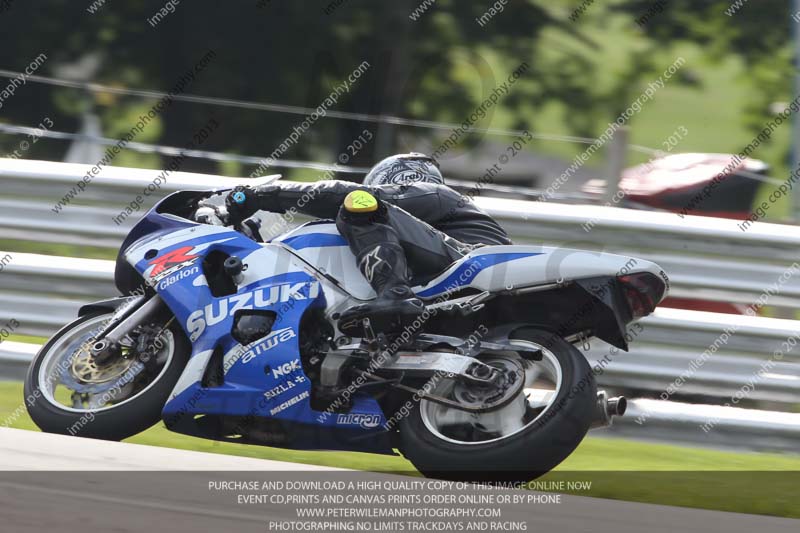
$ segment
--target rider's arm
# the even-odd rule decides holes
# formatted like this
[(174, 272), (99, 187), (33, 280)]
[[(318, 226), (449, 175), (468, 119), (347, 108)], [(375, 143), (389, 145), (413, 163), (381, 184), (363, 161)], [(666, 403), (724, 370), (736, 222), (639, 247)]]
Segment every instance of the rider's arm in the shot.
[(416, 184), (370, 187), (351, 182), (335, 180), (328, 180), (313, 183), (283, 182), (256, 188), (259, 209), (280, 213), (292, 210), (318, 218), (335, 218), (346, 196), (354, 190), (366, 190), (381, 200), (402, 208), (414, 216), (430, 223), (434, 223), (443, 215), (441, 194), (449, 192), (458, 200), (461, 196), (447, 187), (429, 184)]
[(285, 182), (263, 186), (255, 189), (259, 209), (272, 212), (282, 213), (292, 210), (318, 218), (335, 218), (347, 194), (355, 190), (367, 190), (374, 193), (373, 188), (350, 182), (335, 180), (327, 180), (313, 183)]

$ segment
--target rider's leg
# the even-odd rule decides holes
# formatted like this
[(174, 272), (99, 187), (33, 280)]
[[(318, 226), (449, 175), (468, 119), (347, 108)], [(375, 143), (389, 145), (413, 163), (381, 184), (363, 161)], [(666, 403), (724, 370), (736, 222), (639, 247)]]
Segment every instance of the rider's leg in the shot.
[(465, 244), (434, 228), (427, 223), (415, 217), (404, 210), (391, 204), (386, 204), (388, 223), (396, 232), (401, 245), (405, 251), (413, 277), (417, 279), (432, 277), (440, 273), (463, 256), (473, 250), (475, 246)]
[[(416, 300), (408, 287), (411, 269), (417, 278), (436, 275), (474, 248), (450, 237), (398, 207), (378, 200), (365, 191), (358, 191), (351, 194), (340, 210), (337, 219), (337, 227), (348, 242), (358, 261), (359, 266), (379, 296), (376, 301), (346, 311), (343, 315), (347, 320), (340, 320), (340, 324), (356, 322), (364, 316), (380, 315), (387, 308), (390, 314), (397, 305), (397, 300)], [(423, 312), (417, 301), (413, 301), (414, 306), (400, 305), (409, 312), (402, 313), (397, 321), (383, 331), (402, 330), (398, 323), (410, 323)], [(389, 286), (394, 285), (394, 291), (389, 292), (382, 290), (383, 280), (374, 276), (375, 271), (384, 272), (390, 277)], [(377, 258), (385, 262), (377, 263)]]
[(365, 191), (355, 191), (347, 196), (337, 218), (337, 227), (349, 244), (356, 258), (359, 268), (377, 294), (377, 298), (371, 302), (348, 309), (340, 317), (339, 328), (344, 332), (352, 334), (360, 331), (363, 318), (369, 318), (375, 331), (387, 333), (400, 331), (419, 317), (424, 311), (423, 303), (415, 297), (409, 286), (409, 275), (405, 252), (400, 242), (397, 232), (389, 223), (387, 206)]

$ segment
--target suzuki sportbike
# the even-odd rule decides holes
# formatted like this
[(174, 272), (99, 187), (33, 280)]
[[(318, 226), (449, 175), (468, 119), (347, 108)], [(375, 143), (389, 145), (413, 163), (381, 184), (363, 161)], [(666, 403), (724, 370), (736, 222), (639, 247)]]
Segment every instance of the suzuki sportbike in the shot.
[(577, 447), (590, 428), (609, 424), (613, 416), (624, 414), (626, 401), (597, 390), (592, 369), (576, 346), (594, 336), (627, 351), (626, 326), (652, 312), (668, 292), (668, 277), (657, 265), (648, 261), (605, 253), (526, 245), (486, 246), (475, 249), (433, 278), (414, 280), (414, 291), (428, 306), (424, 314), (401, 332), (376, 331), (368, 318), (345, 329), (339, 322), (341, 311), (376, 297), (332, 220), (314, 220), (262, 242), (251, 225), (235, 219), (224, 209), (229, 190), (175, 192), (161, 201), (136, 224), (122, 245), (116, 263), (115, 284), (123, 296), (82, 306), (77, 319), (56, 333), (35, 357), (24, 384), (31, 417), (46, 432), (121, 441), (162, 421), (170, 431), (216, 440), (297, 449), (342, 450), (403, 455), (426, 476), (465, 480), (530, 480), (554, 468)]

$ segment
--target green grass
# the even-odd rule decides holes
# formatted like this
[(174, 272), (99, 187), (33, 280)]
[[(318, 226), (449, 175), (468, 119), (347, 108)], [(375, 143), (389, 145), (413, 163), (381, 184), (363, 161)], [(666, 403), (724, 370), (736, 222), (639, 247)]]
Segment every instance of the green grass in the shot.
[(0, 250), (11, 252), (39, 254), (56, 256), (75, 257), (89, 259), (101, 259), (114, 260), (117, 254), (116, 250), (110, 248), (87, 246), (82, 246), (67, 244), (50, 243), (5, 239), (0, 239)]
[(46, 338), (27, 335), (12, 334), (5, 340), (24, 343), (39, 344), (44, 344), (47, 340)]
[[(364, 470), (405, 472), (413, 470), (413, 466), (401, 457), (384, 456), (349, 452), (314, 452), (287, 450), (276, 448), (218, 442), (192, 437), (170, 432), (161, 424), (127, 440), (126, 442), (203, 452), (224, 454), (326, 466)], [(15, 382), (0, 382), (0, 427), (4, 427), (9, 422), (8, 427), (39, 431), (26, 412), (14, 420), (14, 414), (23, 402), (22, 384)]]
[[(614, 439), (588, 437), (567, 460), (554, 471), (537, 481), (592, 481), (591, 491), (559, 490), (580, 495), (641, 502), (800, 518), (800, 508), (794, 498), (800, 473), (800, 456), (759, 453), (737, 453)], [(419, 475), (408, 461), (399, 456), (385, 456), (347, 452), (312, 452), (215, 442), (168, 432), (161, 424), (143, 433), (131, 438), (127, 442), (180, 449), (353, 469)], [(0, 425), (27, 430), (38, 430), (27, 415), (18, 411), (22, 401), (22, 384), (0, 382)]]

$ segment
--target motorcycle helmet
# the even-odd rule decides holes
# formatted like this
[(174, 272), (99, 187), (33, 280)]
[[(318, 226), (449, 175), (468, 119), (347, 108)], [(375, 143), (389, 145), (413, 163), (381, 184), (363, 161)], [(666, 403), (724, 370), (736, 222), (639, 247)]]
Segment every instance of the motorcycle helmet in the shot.
[(431, 157), (421, 153), (412, 152), (405, 154), (399, 154), (388, 157), (376, 164), (367, 174), (364, 179), (363, 184), (367, 186), (388, 185), (392, 184), (399, 185), (420, 182), (444, 184), (444, 179), (438, 167), (436, 160)]

